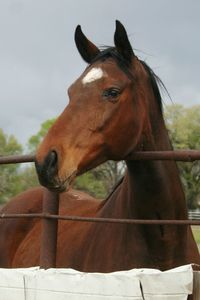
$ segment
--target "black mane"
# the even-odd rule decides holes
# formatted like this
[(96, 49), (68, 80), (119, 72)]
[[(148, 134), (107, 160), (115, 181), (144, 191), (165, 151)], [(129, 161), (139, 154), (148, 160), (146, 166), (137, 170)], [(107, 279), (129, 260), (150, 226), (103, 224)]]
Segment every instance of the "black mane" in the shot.
[(149, 76), (149, 77), (152, 87), (155, 97), (157, 100), (161, 111), (162, 113), (162, 99), (159, 87), (159, 85), (164, 88), (168, 95), (168, 92), (163, 82), (162, 81), (155, 73), (147, 64), (147, 63), (141, 60), (140, 59), (141, 64), (142, 64), (146, 71)]

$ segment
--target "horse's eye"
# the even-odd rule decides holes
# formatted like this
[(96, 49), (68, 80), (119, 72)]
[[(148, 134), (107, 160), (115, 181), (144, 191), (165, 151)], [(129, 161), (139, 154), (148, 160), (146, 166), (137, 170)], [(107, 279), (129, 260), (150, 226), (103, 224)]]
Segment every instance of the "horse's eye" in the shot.
[(120, 94), (120, 90), (116, 88), (109, 88), (111, 89), (104, 90), (103, 93), (103, 98), (107, 99), (111, 101), (116, 101), (116, 99)]

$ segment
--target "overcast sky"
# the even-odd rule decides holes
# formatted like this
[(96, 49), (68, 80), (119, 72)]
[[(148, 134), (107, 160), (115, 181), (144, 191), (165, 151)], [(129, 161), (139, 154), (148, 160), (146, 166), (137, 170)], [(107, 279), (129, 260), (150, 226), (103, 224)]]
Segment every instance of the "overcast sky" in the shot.
[(102, 0), (0, 0), (0, 127), (8, 134), (14, 134), (22, 144), (26, 144), (28, 138), (39, 130), (41, 123), (47, 119), (52, 118), (60, 114), (68, 102), (66, 91), (68, 86), (79, 76), (86, 66), (79, 56), (74, 43), (74, 29), (80, 23), (84, 32), (96, 45), (113, 45), (113, 35), (115, 28), (115, 20), (119, 19), (127, 29), (133, 48), (138, 49), (136, 52), (138, 56), (146, 61), (162, 79), (168, 90), (174, 103), (180, 103), (184, 105), (191, 105), (200, 104), (200, 78), (199, 74), (200, 62), (200, 0), (194, 0)]

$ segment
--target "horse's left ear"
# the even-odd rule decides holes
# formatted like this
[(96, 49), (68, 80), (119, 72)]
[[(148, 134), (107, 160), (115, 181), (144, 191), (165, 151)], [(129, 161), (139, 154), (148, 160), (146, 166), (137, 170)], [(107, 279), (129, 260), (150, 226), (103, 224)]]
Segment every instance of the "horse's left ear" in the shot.
[(114, 36), (114, 40), (117, 51), (122, 55), (122, 57), (130, 63), (131, 63), (132, 58), (134, 57), (134, 53), (132, 47), (128, 38), (127, 33), (122, 23), (117, 20), (116, 21), (116, 28)]
[(99, 54), (100, 50), (90, 41), (87, 38), (83, 33), (80, 25), (78, 25), (75, 31), (75, 42), (78, 50), (83, 59), (88, 63), (91, 63), (94, 58)]

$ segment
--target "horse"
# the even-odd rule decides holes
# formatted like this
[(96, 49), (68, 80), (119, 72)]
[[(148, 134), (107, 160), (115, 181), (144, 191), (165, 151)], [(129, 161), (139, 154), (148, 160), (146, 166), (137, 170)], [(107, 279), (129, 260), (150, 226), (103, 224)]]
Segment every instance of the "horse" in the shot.
[[(79, 78), (68, 88), (69, 104), (51, 127), (38, 149), (36, 155), (36, 168), (41, 185), (60, 194), (60, 215), (72, 215), (105, 218), (141, 219), (155, 219), (159, 220), (170, 219), (187, 219), (187, 211), (185, 198), (176, 163), (172, 161), (135, 161), (131, 158), (134, 151), (172, 150), (172, 148), (163, 117), (162, 102), (158, 84), (158, 78), (150, 67), (134, 53), (125, 28), (120, 22), (116, 20), (116, 27), (114, 35), (114, 45), (101, 50), (86, 37), (79, 24), (75, 31), (75, 43), (81, 56), (88, 65)], [(154, 268), (165, 270), (189, 263), (200, 264), (200, 256), (190, 227), (173, 225), (114, 224), (66, 221), (59, 221), (56, 266), (71, 268), (87, 272), (108, 272), (126, 270), (133, 268)], [(39, 265), (41, 220), (14, 219), (0, 221), (0, 266), (5, 267), (27, 267)], [(126, 161), (126, 171), (124, 177), (105, 200), (100, 201), (84, 193), (71, 189), (75, 177), (107, 161), (107, 160)], [(20, 194), (4, 207), (3, 213), (32, 213), (41, 211), (44, 188), (39, 187)]]

